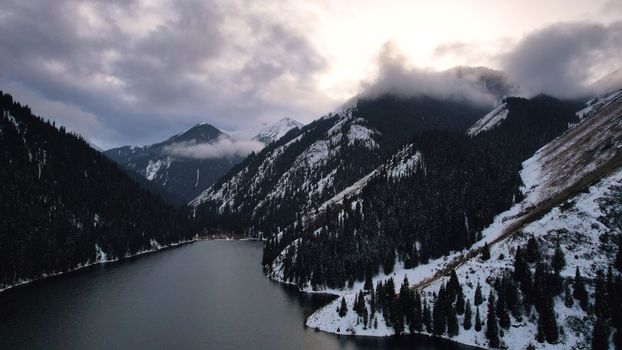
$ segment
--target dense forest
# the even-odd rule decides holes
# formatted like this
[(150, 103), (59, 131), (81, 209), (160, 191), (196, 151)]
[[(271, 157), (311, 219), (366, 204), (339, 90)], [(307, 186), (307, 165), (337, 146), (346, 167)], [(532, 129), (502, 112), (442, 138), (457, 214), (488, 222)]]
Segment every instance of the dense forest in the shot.
[[(377, 328), (379, 314), (395, 334), (410, 333), (425, 333), (436, 336), (454, 337), (465, 331), (484, 332), (490, 348), (497, 348), (510, 345), (502, 344), (504, 331), (508, 330), (514, 322), (520, 323), (527, 319), (537, 325), (537, 332), (529, 348), (538, 343), (557, 344), (565, 331), (559, 324), (557, 307), (573, 308), (577, 304), (584, 314), (584, 322), (591, 327), (592, 349), (607, 350), (611, 336), (616, 349), (622, 348), (622, 299), (618, 292), (622, 286), (622, 279), (614, 270), (622, 271), (622, 253), (618, 251), (615, 266), (610, 265), (607, 271), (598, 271), (595, 280), (588, 283), (577, 267), (574, 278), (564, 278), (559, 275), (566, 263), (566, 258), (559, 246), (550, 257), (542, 253), (537, 240), (531, 237), (525, 247), (516, 249), (513, 267), (502, 275), (485, 282), (492, 286), (488, 295), (484, 295), (478, 282), (471, 300), (463, 292), (464, 287), (454, 270), (448, 279), (433, 293), (424, 293), (412, 287), (405, 278), (398, 289), (395, 281), (391, 278), (374, 286), (369, 278), (350, 309), (343, 297), (336, 311), (341, 318), (352, 312), (357, 314), (357, 323), (366, 328)], [(485, 263), (491, 256), (484, 250), (478, 258)]]
[[(221, 229), (257, 236), (261, 234), (267, 236), (290, 224), (297, 214), (315, 208), (374, 169), (411, 139), (414, 133), (429, 130), (451, 130), (461, 134), (488, 110), (484, 107), (463, 101), (440, 100), (428, 97), (404, 98), (388, 95), (372, 99), (361, 99), (352, 107), (347, 108), (341, 113), (327, 115), (298, 130), (294, 130), (256, 154), (252, 154), (236, 166), (205, 193), (205, 198), (194, 204), (194, 216), (198, 228)], [(358, 138), (352, 137), (360, 130), (364, 130), (369, 134)]]
[(48, 274), (69, 270), (105, 257), (110, 260), (120, 258), (163, 245), (190, 239), (194, 234), (188, 229), (186, 217), (132, 181), (117, 165), (89, 146), (84, 139), (32, 114), (29, 108), (13, 101), (11, 95), (0, 93), (0, 164), (0, 232), (0, 288)]
[[(496, 215), (520, 199), (520, 175), (521, 163), (547, 142), (564, 131), (570, 123), (577, 121), (575, 105), (544, 96), (531, 99), (509, 98), (505, 100), (510, 112), (506, 120), (493, 129), (472, 138), (457, 130), (424, 130), (415, 132), (409, 145), (378, 169), (358, 195), (306, 216), (293, 214), (298, 219), (281, 234), (266, 242), (263, 261), (270, 273), (280, 273), (283, 279), (301, 286), (341, 288), (382, 272), (391, 273), (397, 261), (403, 262), (407, 269), (454, 251), (463, 249), (481, 238), (477, 235)], [(397, 176), (392, 176), (395, 167), (416, 158), (420, 161)]]

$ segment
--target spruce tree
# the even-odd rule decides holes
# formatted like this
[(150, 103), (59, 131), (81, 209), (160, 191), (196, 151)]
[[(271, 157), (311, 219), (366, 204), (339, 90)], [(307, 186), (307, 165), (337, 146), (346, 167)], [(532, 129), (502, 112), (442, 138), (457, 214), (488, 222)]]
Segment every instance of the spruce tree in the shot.
[(429, 307), (426, 299), (424, 299), (424, 304), (422, 318), (423, 323), (427, 332), (431, 333), (432, 331), (432, 319), (430, 309)]
[(456, 313), (459, 315), (463, 315), (465, 311), (465, 300), (464, 295), (461, 289), (460, 289), (456, 300), (456, 304), (455, 309), (456, 307)]
[(488, 305), (488, 310), (486, 328), (486, 336), (489, 342), (489, 346), (496, 349), (499, 345), (499, 335), (497, 322), (495, 308), (495, 300), (494, 295), (492, 289), (489, 296)]
[(475, 324), (474, 329), (476, 332), (480, 332), (482, 328), (481, 319), (479, 309), (479, 307), (476, 307)]
[(530, 237), (527, 243), (526, 252), (526, 258), (527, 262), (532, 263), (534, 263), (540, 260), (540, 256), (538, 244), (534, 236)]
[(481, 305), (483, 302), (483, 298), (480, 283), (478, 282), (475, 293), (474, 298), (474, 305), (477, 306)]
[(470, 301), (467, 301), (466, 303), (464, 316), (463, 325), (463, 326), (465, 330), (469, 330), (471, 328), (472, 324), (472, 313)]
[(435, 303), (434, 302), (434, 307), (432, 313), (432, 318), (433, 334), (438, 336), (444, 334), (446, 329), (446, 322), (447, 316), (446, 318), (442, 297), (444, 297), (444, 292), (442, 295), (439, 290), (439, 295)]
[(505, 294), (503, 293), (499, 293), (498, 295), (497, 306), (496, 308), (497, 314), (499, 321), (499, 325), (504, 329), (509, 329), (510, 323), (510, 319), (508, 310), (506, 306), (505, 299)]
[(416, 331), (422, 331), (423, 321), (422, 316), (421, 299), (419, 291), (415, 289), (413, 292), (414, 297), (411, 315), (412, 313), (412, 318), (409, 325), (410, 327), (410, 332), (413, 333)]
[(604, 320), (608, 319), (610, 315), (610, 311), (609, 298), (607, 287), (605, 283), (602, 271), (598, 271), (596, 275), (595, 284), (595, 302), (594, 307), (595, 315), (599, 318)]
[(341, 317), (345, 317), (347, 313), (348, 309), (347, 308), (347, 304), (344, 297), (342, 297), (340, 306), (338, 311), (338, 315)]
[(579, 301), (579, 304), (584, 311), (587, 311), (588, 305), (588, 296), (583, 279), (577, 266), (575, 272), (575, 276), (573, 286), (573, 297)]
[(491, 256), (490, 254), (490, 250), (487, 242), (485, 242), (485, 244), (482, 250), (481, 257), (483, 261), (485, 261), (489, 260)]
[(565, 255), (562, 249), (561, 248), (559, 243), (557, 243), (555, 251), (553, 257), (552, 261), (552, 265), (553, 269), (557, 272), (559, 272), (564, 268), (566, 264)]
[(594, 324), (592, 336), (592, 350), (607, 350), (609, 341), (609, 328), (605, 320), (599, 317), (598, 317)]
[(456, 312), (454, 308), (451, 304), (449, 304), (446, 311), (447, 317), (447, 332), (450, 337), (452, 337), (458, 335), (459, 331), (459, 326), (457, 317)]

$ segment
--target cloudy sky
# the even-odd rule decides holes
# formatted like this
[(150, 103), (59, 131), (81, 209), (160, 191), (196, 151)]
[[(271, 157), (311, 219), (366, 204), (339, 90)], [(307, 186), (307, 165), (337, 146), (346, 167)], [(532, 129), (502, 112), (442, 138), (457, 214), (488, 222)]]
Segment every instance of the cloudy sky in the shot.
[(365, 88), (392, 85), (397, 77), (400, 85), (432, 85), (436, 72), (459, 65), (486, 66), (502, 70), (518, 84), (525, 95), (546, 92), (562, 97), (571, 97), (586, 93), (593, 82), (622, 67), (622, 0), (528, 0), (514, 1), (480, 0), (393, 1), (351, 0), (327, 1), (159, 0), (0, 0), (0, 88), (31, 106), (36, 113), (63, 124), (104, 148), (128, 144), (140, 145), (158, 141), (200, 122), (207, 122), (226, 130), (247, 129), (274, 122), (286, 116), (308, 122), (334, 109)]

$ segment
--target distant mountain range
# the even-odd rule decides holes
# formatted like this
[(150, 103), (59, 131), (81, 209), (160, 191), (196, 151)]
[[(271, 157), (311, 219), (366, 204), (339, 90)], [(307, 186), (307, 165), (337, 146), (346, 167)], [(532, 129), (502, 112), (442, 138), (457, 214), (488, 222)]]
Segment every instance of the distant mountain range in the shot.
[(162, 142), (141, 147), (131, 146), (125, 146), (108, 150), (103, 153), (129, 171), (137, 173), (154, 185), (146, 187), (155, 191), (172, 204), (179, 205), (185, 204), (194, 198), (246, 157), (252, 150), (260, 150), (262, 144), (267, 144), (276, 140), (292, 129), (303, 125), (289, 118), (285, 118), (259, 132), (252, 140), (256, 141), (254, 145), (249, 145), (247, 141), (241, 140), (206, 123), (199, 124)]

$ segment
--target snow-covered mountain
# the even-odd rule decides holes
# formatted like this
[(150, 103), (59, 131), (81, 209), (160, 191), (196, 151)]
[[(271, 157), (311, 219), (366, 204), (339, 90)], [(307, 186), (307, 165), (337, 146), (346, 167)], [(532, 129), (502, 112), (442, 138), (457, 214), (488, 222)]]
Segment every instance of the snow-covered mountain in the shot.
[(301, 128), (305, 125), (291, 118), (283, 118), (272, 125), (268, 127), (263, 129), (256, 135), (251, 139), (266, 144), (268, 144), (275, 141), (279, 139), (294, 128)]
[(445, 101), (425, 97), (409, 98), (399, 98), (392, 96), (384, 96), (379, 98), (367, 100), (363, 99), (339, 112), (329, 114), (299, 129), (295, 129), (277, 141), (269, 144), (260, 152), (250, 156), (214, 185), (202, 193), (190, 203), (198, 224), (214, 228), (214, 223), (230, 230), (244, 231), (252, 235), (271, 235), (295, 220), (296, 215), (314, 209), (370, 172), (411, 138), (418, 130), (443, 129), (464, 131), (484, 113), (485, 108), (465, 102)]
[[(612, 291), (620, 287), (620, 271), (610, 270), (610, 277), (605, 277), (617, 258), (621, 263), (622, 210), (622, 93), (614, 92), (600, 99), (601, 103), (565, 132), (547, 144), (522, 163), (521, 178), (521, 194), (508, 209), (497, 214), (492, 222), (477, 233), (477, 239), (469, 248), (457, 250), (410, 267), (403, 258), (398, 258), (394, 269), (378, 273), (369, 285), (386, 285), (389, 280), (398, 287), (406, 277), (412, 294), (420, 306), (414, 314), (404, 310), (407, 324), (398, 324), (391, 312), (377, 305), (384, 302), (358, 279), (346, 288), (327, 291), (344, 297), (347, 313), (340, 316), (341, 297), (308, 317), (307, 326), (332, 333), (384, 336), (398, 332), (432, 334), (448, 338), (463, 343), (483, 347), (569, 349), (590, 348), (596, 327), (604, 334), (604, 342), (613, 348), (611, 332), (619, 315), (619, 301)], [(297, 262), (287, 262), (287, 251), (293, 251), (295, 257), (301, 257), (301, 247), (309, 245), (300, 238), (289, 248), (284, 248), (269, 270), (273, 278), (301, 286), (299, 281), (289, 279), (287, 274)], [(431, 173), (430, 164), (426, 164), (426, 151), (420, 154), (411, 148), (406, 148), (394, 158), (386, 174), (393, 173), (392, 169), (402, 169), (409, 158), (414, 160), (407, 173)], [(447, 330), (441, 330), (419, 318), (418, 324), (408, 324), (413, 314), (425, 318), (425, 310), (424, 304), (428, 311), (442, 307), (447, 313)], [(485, 132), (471, 136), (474, 142), (500, 134), (505, 142), (512, 142), (504, 132), (513, 120), (513, 103), (509, 102), (506, 121)], [(349, 207), (369, 205), (359, 194), (340, 201), (349, 203), (336, 212), (345, 219)], [(454, 291), (454, 299), (442, 302), (439, 295), (445, 295), (451, 287)], [(465, 212), (464, 227), (472, 226), (473, 218)], [(464, 302), (460, 308), (460, 299), (468, 301), (469, 314), (464, 313)], [(456, 290), (450, 272), (457, 278), (460, 288)], [(392, 296), (397, 304), (405, 303), (400, 296)], [(450, 330), (452, 316), (459, 328)], [(482, 326), (476, 330), (476, 311)], [(493, 343), (490, 334), (496, 334), (499, 344)], [(486, 303), (491, 296), (496, 300), (491, 306)], [(485, 301), (479, 305), (477, 294)], [(374, 182), (372, 178), (366, 182), (368, 187)], [(496, 329), (489, 333), (492, 321)], [(494, 316), (488, 318), (489, 310), (493, 310)], [(303, 285), (303, 289), (311, 289), (312, 285)], [(490, 121), (490, 114), (482, 120)], [(371, 177), (378, 177), (379, 169)], [(357, 194), (367, 192), (359, 188)], [(582, 277), (575, 278), (577, 270)]]
[[(163, 189), (164, 197), (177, 204), (182, 204), (186, 203), (210, 186), (220, 177), (226, 173), (246, 155), (233, 152), (216, 152), (208, 153), (211, 145), (218, 150), (226, 150), (226, 147), (219, 147), (224, 141), (232, 145), (235, 141), (229, 135), (206, 123), (201, 123), (160, 143), (141, 147), (127, 146), (106, 150), (104, 154), (125, 168), (138, 173), (153, 184)], [(192, 152), (202, 150), (206, 151), (207, 156), (196, 155)]]

